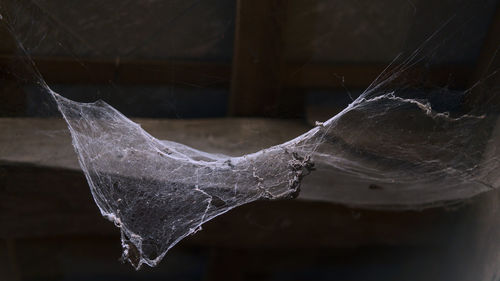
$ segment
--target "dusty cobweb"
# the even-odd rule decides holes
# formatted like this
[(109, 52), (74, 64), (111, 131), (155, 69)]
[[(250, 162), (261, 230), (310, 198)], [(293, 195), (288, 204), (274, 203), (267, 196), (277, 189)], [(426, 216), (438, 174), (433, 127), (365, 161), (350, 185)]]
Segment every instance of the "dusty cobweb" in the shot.
[[(497, 153), (492, 154), (487, 160), (483, 158), (485, 132), (491, 121), (487, 114), (476, 115), (470, 114), (452, 116), (448, 113), (434, 111), (428, 101), (401, 97), (395, 91), (373, 95), (367, 91), (340, 113), (300, 136), (283, 144), (238, 157), (207, 153), (175, 142), (158, 140), (103, 101), (88, 104), (71, 101), (49, 90), (68, 124), (80, 163), (89, 183), (93, 196), (103, 215), (117, 225), (122, 231), (123, 258), (128, 259), (137, 269), (143, 262), (153, 267), (161, 260), (168, 250), (183, 238), (198, 231), (203, 223), (236, 207), (260, 199), (294, 198), (298, 193), (303, 177), (318, 170), (319, 175), (337, 170), (369, 181), (374, 185), (398, 192), (429, 189), (435, 193), (447, 195), (464, 193), (468, 196), (496, 187), (498, 178), (494, 173), (498, 167)], [(393, 127), (380, 126), (390, 124), (391, 120), (399, 120)], [(360, 136), (373, 135), (368, 141)]]
[[(71, 100), (52, 90), (37, 70), (23, 41), (16, 41), (22, 52), (22, 61), (33, 75), (42, 93), (52, 98), (68, 125), (79, 162), (89, 184), (93, 197), (103, 216), (120, 228), (123, 248), (123, 258), (139, 269), (144, 264), (156, 266), (174, 245), (187, 236), (199, 231), (204, 223), (241, 205), (260, 199), (275, 199), (296, 198), (301, 190), (324, 188), (338, 191), (329, 201), (374, 208), (425, 208), (468, 198), (499, 186), (499, 154), (496, 136), (496, 108), (482, 105), (464, 110), (451, 110), (444, 105), (456, 104), (475, 91), (475, 86), (465, 91), (426, 90), (416, 87), (403, 87), (396, 82), (408, 71), (434, 54), (434, 46), (428, 51), (429, 41), (440, 34), (437, 32), (411, 54), (399, 57), (358, 97), (339, 113), (328, 120), (319, 122), (310, 130), (291, 140), (250, 154), (235, 156), (209, 153), (175, 142), (155, 138), (106, 102), (82, 103)], [(358, 192), (353, 185), (360, 182), (375, 189), (383, 187), (380, 193)], [(340, 187), (334, 185), (340, 178), (349, 182)], [(496, 75), (496, 69), (492, 69), (485, 79)]]

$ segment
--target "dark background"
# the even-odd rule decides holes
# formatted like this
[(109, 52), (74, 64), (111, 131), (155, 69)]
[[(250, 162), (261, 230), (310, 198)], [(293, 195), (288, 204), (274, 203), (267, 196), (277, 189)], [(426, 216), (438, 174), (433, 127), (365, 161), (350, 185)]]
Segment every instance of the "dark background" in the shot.
[[(367, 87), (388, 64), (400, 54), (405, 58), (425, 42), (420, 63), (400, 77), (407, 87), (444, 90), (450, 93), (464, 91), (498, 68), (497, 52), (500, 41), (500, 1), (423, 0), (343, 1), (260, 0), (134, 1), (0, 0), (1, 13), (8, 22), (0, 31), (0, 116), (11, 123), (2, 123), (1, 131), (21, 135), (14, 126), (40, 128), (34, 120), (51, 120), (59, 115), (36, 84), (40, 77), (34, 74), (26, 58), (30, 55), (43, 78), (53, 90), (71, 99), (87, 102), (102, 99), (130, 118), (177, 119), (177, 133), (188, 139), (218, 137), (232, 131), (267, 145), (292, 137), (318, 120), (325, 120), (341, 110)], [(213, 220), (200, 232), (176, 245), (156, 268), (144, 268), (136, 273), (130, 265), (118, 262), (121, 250), (118, 230), (101, 216), (93, 201), (82, 173), (69, 167), (51, 166), (50, 157), (44, 163), (31, 161), (20, 152), (18, 159), (8, 158), (7, 143), (0, 143), (0, 215), (0, 280), (499, 280), (498, 227), (497, 194), (488, 193), (458, 206), (412, 211), (373, 210), (343, 206), (339, 204), (301, 200), (251, 203)], [(496, 103), (494, 91), (498, 91), (498, 76), (483, 82), (471, 100), (459, 100), (456, 106), (465, 109), (475, 104)], [(248, 124), (268, 124), (242, 127), (239, 123), (222, 123), (239, 118)], [(272, 119), (288, 119), (294, 129), (284, 123), (265, 123)], [(43, 134), (34, 134), (30, 140), (36, 147)], [(266, 132), (280, 131), (281, 139)], [(231, 144), (223, 139), (219, 145)], [(47, 151), (56, 157), (58, 151)]]

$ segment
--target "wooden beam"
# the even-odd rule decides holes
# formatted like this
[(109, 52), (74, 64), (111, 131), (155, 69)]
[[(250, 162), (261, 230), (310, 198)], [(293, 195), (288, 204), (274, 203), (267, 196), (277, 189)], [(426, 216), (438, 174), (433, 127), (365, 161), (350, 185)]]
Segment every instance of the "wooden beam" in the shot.
[[(382, 64), (366, 63), (348, 64), (307, 64), (303, 65), (297, 64), (287, 64), (285, 85), (289, 88), (320, 89), (340, 89), (345, 88), (358, 90), (367, 88), (388, 65)], [(456, 64), (452, 65), (437, 65), (428, 69), (417, 66), (400, 75), (404, 77), (411, 77), (410, 83), (414, 83), (421, 86), (447, 86), (454, 88), (462, 89), (466, 86), (466, 82), (471, 72), (472, 66), (465, 64)]]
[[(130, 85), (137, 84), (177, 85), (183, 86), (228, 88), (231, 77), (231, 65), (223, 62), (191, 62), (152, 60), (128, 60), (116, 61), (100, 59), (84, 59), (78, 60), (59, 57), (33, 57), (35, 64), (49, 84), (106, 84), (111, 82)], [(369, 85), (387, 65), (383, 64), (309, 64), (287, 63), (283, 72), (283, 87), (287, 89), (293, 88), (308, 89), (340, 89), (344, 86), (351, 89), (363, 89)], [(452, 78), (453, 88), (463, 88), (467, 86), (467, 80), (473, 70), (472, 66), (465, 64), (457, 64), (455, 65), (437, 65), (427, 71), (428, 82), (438, 86), (447, 85)], [(0, 69), (8, 69), (17, 58), (12, 55), (0, 55)], [(409, 71), (407, 75), (425, 72), (421, 69), (417, 68)], [(3, 77), (7, 78), (8, 73), (2, 73)], [(341, 77), (344, 77), (343, 86)]]
[[(35, 232), (29, 227), (23, 227), (19, 219), (14, 219), (21, 201), (45, 201), (49, 204), (47, 213), (38, 209), (39, 205), (30, 203), (24, 208), (27, 212), (45, 214), (47, 225), (51, 225), (52, 221), (63, 220), (51, 211), (50, 206), (60, 206), (71, 211), (77, 216), (82, 213), (81, 220), (87, 220), (86, 212), (98, 210), (84, 205), (89, 203), (71, 202), (74, 195), (92, 203), (85, 179), (80, 169), (65, 122), (61, 119), (41, 118), (0, 118), (0, 162), (5, 162), (4, 167), (0, 167), (0, 211), (0, 225), (14, 224), (19, 232)], [(204, 151), (236, 156), (250, 153), (282, 143), (305, 132), (309, 129), (302, 121), (267, 119), (240, 119), (224, 118), (223, 119), (187, 120), (135, 119), (146, 131), (158, 138), (179, 142)], [(448, 201), (452, 202), (466, 200), (482, 191), (478, 186), (463, 187), (457, 186), (453, 189), (444, 189), (431, 185), (416, 189), (407, 189), (404, 184), (388, 186), (378, 190), (370, 189), (371, 180), (359, 178), (334, 169), (328, 170), (324, 166), (304, 179), (302, 191), (298, 198), (305, 200), (318, 200), (335, 203), (368, 207), (405, 208), (422, 208), (431, 206), (442, 205)], [(363, 138), (357, 139), (355, 148), (363, 148), (373, 143), (374, 136), (366, 133)], [(9, 232), (4, 226), (0, 232), (7, 236)], [(419, 160), (409, 157), (408, 161), (413, 163)], [(462, 192), (456, 192), (459, 187)]]
[[(228, 87), (230, 75), (230, 68), (226, 63), (208, 62), (172, 61), (150, 60), (116, 60), (94, 59), (75, 59), (60, 57), (33, 57), (36, 66), (48, 83), (75, 84), (94, 84), (111, 83), (109, 82), (124, 84), (169, 84), (196, 87)], [(11, 55), (2, 55), (0, 58), (0, 67), (8, 68), (14, 59)]]
[(237, 0), (235, 40), (232, 72), (230, 106), (230, 114), (234, 116), (275, 116), (279, 111), (279, 100), (285, 100), (291, 97), (281, 97), (283, 89), (282, 79), (283, 63), (283, 30), (285, 25), (287, 0), (256, 1), (252, 0)]

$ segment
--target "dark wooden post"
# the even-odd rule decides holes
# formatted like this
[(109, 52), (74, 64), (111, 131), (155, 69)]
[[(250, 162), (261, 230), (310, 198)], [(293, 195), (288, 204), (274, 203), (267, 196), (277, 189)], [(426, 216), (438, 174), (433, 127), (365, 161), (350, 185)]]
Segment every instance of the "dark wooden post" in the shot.
[(288, 97), (283, 93), (284, 59), (284, 30), (286, 23), (287, 0), (238, 0), (237, 4), (235, 37), (231, 87), (230, 106), (229, 111), (232, 116), (255, 116), (278, 117), (289, 117), (302, 111), (302, 103), (291, 102), (292, 98)]

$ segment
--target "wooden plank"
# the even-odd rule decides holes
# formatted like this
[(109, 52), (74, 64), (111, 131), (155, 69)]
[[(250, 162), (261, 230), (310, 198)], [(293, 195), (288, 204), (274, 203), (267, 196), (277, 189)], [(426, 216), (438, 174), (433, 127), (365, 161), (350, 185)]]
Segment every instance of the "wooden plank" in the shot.
[[(33, 225), (41, 225), (40, 233), (44, 233), (48, 227), (57, 231), (58, 222), (66, 222), (64, 211), (73, 217), (86, 222), (80, 225), (86, 227), (98, 212), (91, 199), (86, 181), (81, 171), (71, 144), (71, 140), (64, 121), (59, 119), (11, 118), (0, 118), (0, 163), (0, 203), (0, 224), (6, 227), (0, 229), (0, 235), (10, 235), (9, 233), (23, 233), (27, 235), (37, 235)], [(135, 120), (148, 132), (158, 138), (180, 142), (205, 151), (233, 155), (241, 155), (284, 142), (307, 131), (308, 127), (300, 121), (267, 119), (231, 119), (226, 118), (206, 120), (157, 120), (143, 119)], [(318, 165), (313, 177), (306, 177), (298, 199), (331, 203), (363, 206), (384, 205), (388, 208), (399, 206), (439, 205), (440, 200), (462, 200), (480, 190), (474, 187), (459, 192), (443, 193), (437, 194), (435, 186), (429, 189), (408, 190), (404, 188), (386, 188), (375, 191), (369, 188), (370, 182), (339, 172), (322, 168)], [(88, 231), (93, 232), (92, 227), (83, 230), (67, 221), (69, 230), (60, 231)], [(40, 218), (34, 219), (24, 214), (40, 214)], [(373, 139), (367, 135), (365, 141)], [(22, 204), (27, 207), (18, 209)], [(456, 198), (457, 194), (464, 197)]]
[[(159, 139), (166, 139), (182, 143), (204, 151), (236, 156), (254, 152), (264, 148), (282, 143), (307, 131), (310, 127), (298, 120), (241, 119), (223, 118), (221, 119), (192, 119), (188, 120), (172, 119), (133, 119), (138, 123), (148, 132)], [(0, 118), (0, 161), (3, 161), (63, 169), (80, 170), (75, 153), (71, 144), (71, 139), (65, 121), (58, 118)]]
[[(345, 88), (358, 90), (367, 88), (387, 66), (383, 64), (359, 64), (347, 64), (288, 64), (286, 75), (286, 86), (290, 88), (321, 89), (341, 89)], [(429, 69), (416, 66), (416, 67), (400, 75), (412, 79), (405, 79), (410, 84), (406, 86), (418, 85), (426, 87), (445, 86), (452, 88), (463, 89), (467, 84), (465, 82), (471, 73), (472, 67), (466, 64), (457, 64), (453, 65), (436, 65)]]
[[(230, 68), (227, 64), (214, 62), (167, 61), (151, 60), (117, 60), (95, 59), (79, 59), (60, 57), (33, 57), (34, 62), (46, 81), (51, 84), (55, 83), (68, 84), (99, 84), (111, 82), (125, 84), (169, 84), (185, 86), (204, 87), (228, 87), (230, 72)], [(8, 68), (10, 63), (14, 58), (8, 55), (2, 55), (0, 58), (0, 67)]]
[[(112, 82), (131, 85), (136, 84), (173, 84), (181, 86), (210, 87), (228, 88), (231, 75), (231, 64), (220, 62), (191, 62), (152, 60), (128, 60), (116, 61), (101, 59), (85, 59), (77, 60), (59, 57), (33, 57), (34, 61), (47, 82), (51, 84), (106, 84)], [(387, 65), (381, 64), (309, 64), (287, 63), (285, 67), (283, 85), (287, 89), (299, 88), (304, 89), (342, 89), (344, 86), (351, 89), (365, 89)], [(450, 82), (450, 76), (454, 81), (452, 88), (464, 88), (473, 68), (469, 65), (459, 64), (457, 65), (441, 65), (435, 66), (427, 71), (417, 68), (411, 71), (407, 75), (426, 72), (429, 84), (444, 86)], [(0, 69), (8, 69), (16, 57), (9, 55), (0, 55)], [(3, 77), (9, 74), (3, 72)]]
[[(221, 119), (195, 120), (169, 120), (135, 119), (146, 131), (158, 138), (179, 142), (204, 151), (236, 156), (247, 154), (287, 141), (307, 131), (309, 127), (300, 120), (256, 119), (236, 119), (225, 118)], [(416, 188), (409, 188), (404, 184), (393, 184), (376, 191), (370, 189), (371, 180), (367, 178), (360, 178), (319, 163), (313, 177), (306, 177), (303, 182), (303, 187), (299, 198), (306, 200), (316, 200), (361, 206), (408, 209), (441, 205), (447, 202), (463, 201), (487, 189), (484, 185), (456, 185), (453, 189), (437, 187), (433, 185), (423, 185)], [(0, 161), (59, 169), (80, 170), (64, 121), (59, 119), (15, 118), (0, 119)], [(374, 136), (365, 132), (364, 137), (357, 140), (353, 147), (363, 147), (373, 145)], [(418, 161), (410, 157), (406, 160), (410, 162)]]
[(276, 116), (279, 111), (278, 107), (280, 100), (285, 100), (290, 97), (282, 97), (283, 86), (282, 82), (283, 60), (283, 30), (286, 18), (286, 0), (255, 1), (251, 0), (238, 0), (237, 5), (235, 38), (232, 71), (230, 106), (230, 114), (234, 116)]

